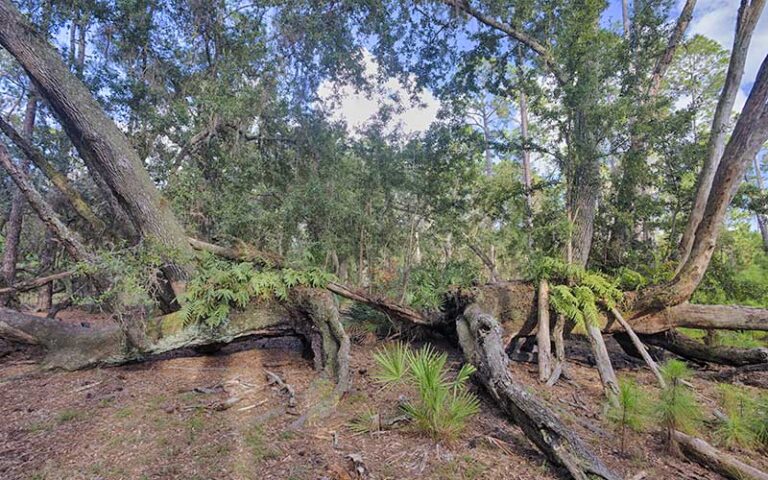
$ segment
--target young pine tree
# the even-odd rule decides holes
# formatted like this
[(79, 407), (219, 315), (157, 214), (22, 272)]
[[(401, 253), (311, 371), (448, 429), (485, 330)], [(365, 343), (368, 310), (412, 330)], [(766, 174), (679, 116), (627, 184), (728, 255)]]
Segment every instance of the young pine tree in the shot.
[(622, 455), (625, 454), (625, 441), (627, 428), (637, 431), (642, 430), (648, 419), (648, 409), (649, 405), (647, 397), (645, 393), (637, 384), (634, 380), (627, 378), (623, 378), (619, 380), (619, 393), (617, 397), (617, 403), (609, 403), (607, 414), (608, 419), (618, 427), (620, 434), (620, 451)]
[(673, 432), (677, 430), (690, 434), (694, 433), (701, 422), (702, 416), (701, 410), (692, 391), (686, 384), (686, 379), (690, 377), (691, 373), (686, 364), (679, 360), (670, 360), (660, 368), (662, 374), (668, 385), (663, 389), (655, 406), (655, 413), (664, 431), (667, 448), (673, 453), (679, 453), (679, 449), (673, 439)]

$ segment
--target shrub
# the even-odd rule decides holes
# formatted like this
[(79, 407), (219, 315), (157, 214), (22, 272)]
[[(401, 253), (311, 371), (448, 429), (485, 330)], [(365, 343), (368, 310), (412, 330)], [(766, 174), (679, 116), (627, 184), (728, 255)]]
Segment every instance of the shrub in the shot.
[(418, 401), (404, 404), (403, 409), (412, 420), (417, 428), (435, 438), (441, 437), (455, 439), (465, 427), (466, 420), (480, 411), (478, 398), (466, 390), (466, 383), (475, 369), (469, 364), (464, 364), (453, 380), (448, 379), (447, 357), (446, 353), (439, 353), (430, 346), (425, 346), (415, 353), (400, 342), (377, 352), (374, 356), (381, 370), (376, 379), (387, 386), (404, 382), (415, 388), (418, 394)]

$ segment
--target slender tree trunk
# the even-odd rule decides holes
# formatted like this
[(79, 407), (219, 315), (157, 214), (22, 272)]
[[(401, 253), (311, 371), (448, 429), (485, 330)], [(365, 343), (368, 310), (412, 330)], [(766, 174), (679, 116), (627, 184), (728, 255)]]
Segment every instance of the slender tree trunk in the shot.
[[(12, 199), (11, 211), (9, 216), (8, 227), (6, 231), (6, 238), (5, 247), (2, 260), (2, 273), (5, 284), (9, 286), (15, 282), (19, 247), (23, 225), (23, 219), (25, 202), (24, 197), (20, 190), (14, 188)], [(37, 99), (33, 90), (31, 90), (29, 96), (26, 107), (23, 123), (23, 135), (27, 140), (31, 140), (34, 128), (37, 106)], [(25, 158), (20, 163), (20, 167), (22, 171), (27, 172), (29, 168), (29, 161)], [(0, 298), (0, 304), (6, 304), (10, 296), (5, 298)]]
[[(43, 248), (40, 259), (42, 272), (50, 273), (54, 270), (57, 243), (51, 231), (47, 229), (45, 236)], [(50, 282), (39, 289), (36, 304), (36, 311), (42, 311), (47, 312), (52, 308), (53, 290), (53, 282)]]
[(712, 124), (706, 157), (699, 177), (696, 195), (686, 228), (680, 241), (678, 272), (682, 270), (693, 250), (698, 228), (706, 214), (707, 205), (719, 165), (724, 154), (725, 142), (728, 131), (728, 123), (732, 113), (736, 97), (740, 87), (752, 35), (765, 4), (765, 0), (742, 0), (738, 13), (735, 37), (724, 87), (718, 102)]
[(164, 248), (168, 263), (164, 271), (177, 295), (183, 291), (189, 263), (192, 255), (184, 230), (171, 211), (168, 203), (161, 196), (125, 135), (105, 113), (83, 83), (74, 76), (63, 63), (59, 55), (34, 29), (9, 0), (0, 0), (0, 43), (22, 66), (35, 83), (39, 94), (48, 102), (88, 167), (100, 175), (130, 217), (139, 234), (144, 238)]
[[(768, 220), (764, 214), (758, 212), (756, 214), (756, 218), (763, 242), (763, 247), (766, 252), (768, 252)], [(753, 164), (755, 173), (756, 184), (761, 194), (764, 192), (764, 187), (761, 169), (760, 168), (759, 161), (756, 154), (753, 160)]]
[(13, 162), (4, 144), (0, 141), (0, 165), (5, 168), (29, 204), (46, 226), (53, 232), (73, 258), (79, 261), (93, 262), (94, 258), (80, 240), (77, 235), (68, 228), (58, 217), (50, 206), (36, 189), (23, 170)]
[(550, 328), (549, 286), (547, 280), (541, 280), (539, 284), (538, 295), (538, 321), (537, 336), (538, 360), (539, 380), (543, 382), (548, 381), (552, 374)]
[(529, 247), (532, 246), (533, 239), (532, 235), (533, 225), (532, 177), (531, 160), (530, 150), (526, 146), (529, 141), (528, 116), (527, 94), (521, 90), (519, 103), (520, 113), (520, 118), (521, 138), (523, 143), (522, 160), (522, 172), (525, 201), (525, 227), (527, 232)]

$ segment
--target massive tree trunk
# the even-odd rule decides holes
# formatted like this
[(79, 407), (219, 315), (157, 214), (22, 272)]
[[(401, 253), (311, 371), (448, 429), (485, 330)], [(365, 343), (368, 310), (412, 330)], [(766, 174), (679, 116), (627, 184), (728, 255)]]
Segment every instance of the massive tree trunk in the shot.
[(720, 229), (724, 221), (728, 207), (742, 180), (749, 164), (768, 138), (768, 55), (764, 59), (750, 94), (724, 151), (711, 187), (705, 209), (697, 228), (689, 255), (670, 284), (648, 289), (640, 295), (635, 310), (641, 312), (658, 309), (668, 306), (681, 304), (689, 299), (703, 278), (715, 248)]
[(150, 358), (151, 356), (183, 348), (226, 343), (245, 337), (299, 336), (305, 338), (317, 355), (317, 366), (327, 372), (335, 381), (342, 382), (345, 388), (348, 384), (348, 366), (349, 340), (340, 328), (338, 313), (329, 292), (320, 290), (295, 289), (288, 302), (262, 301), (250, 305), (243, 311), (234, 312), (222, 326), (214, 328), (196, 324), (187, 325), (180, 312), (134, 321), (128, 330), (117, 325), (87, 328), (0, 308), (0, 338), (24, 344), (39, 345), (45, 349), (44, 365), (51, 368), (59, 368), (71, 370), (101, 365), (112, 365)]
[[(141, 236), (164, 247), (169, 258), (191, 256), (191, 251), (182, 227), (172, 213), (168, 204), (161, 196), (125, 135), (105, 113), (83, 83), (70, 72), (54, 48), (50, 46), (8, 0), (0, 0), (0, 43), (22, 66), (35, 84), (40, 95), (46, 99), (91, 172), (101, 177), (127, 213)], [(183, 291), (186, 272), (184, 266), (185, 260), (176, 263), (170, 262), (165, 273), (177, 293)]]
[(724, 87), (718, 102), (712, 124), (706, 157), (699, 178), (695, 200), (687, 225), (680, 243), (678, 272), (683, 269), (694, 249), (700, 224), (705, 220), (715, 178), (720, 179), (721, 173), (719, 169), (720, 163), (725, 160), (724, 151), (729, 121), (744, 72), (744, 68), (753, 32), (765, 5), (765, 0), (742, 0), (738, 13), (735, 37)]

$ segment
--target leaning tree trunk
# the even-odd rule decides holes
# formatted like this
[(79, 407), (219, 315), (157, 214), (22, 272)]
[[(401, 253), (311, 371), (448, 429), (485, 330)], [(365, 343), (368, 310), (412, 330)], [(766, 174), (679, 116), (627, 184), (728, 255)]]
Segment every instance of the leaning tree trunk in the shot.
[(713, 119), (705, 161), (699, 177), (696, 195), (688, 223), (680, 243), (680, 261), (678, 270), (682, 269), (693, 252), (701, 223), (705, 220), (709, 206), (714, 180), (722, 175), (718, 166), (725, 160), (724, 151), (728, 124), (741, 82), (752, 35), (765, 4), (765, 0), (742, 0), (738, 13), (735, 37), (724, 87), (719, 99)]
[[(168, 203), (161, 196), (125, 135), (105, 113), (83, 83), (69, 71), (56, 50), (36, 33), (35, 29), (8, 0), (0, 0), (0, 43), (22, 66), (35, 83), (39, 93), (49, 104), (93, 175), (101, 177), (130, 217), (140, 235), (164, 248), (169, 259), (169, 264), (165, 271), (175, 292), (183, 292), (186, 275), (185, 256), (192, 256), (182, 227), (173, 214)], [(177, 263), (170, 261), (174, 257)]]
[[(17, 188), (13, 190), (11, 205), (11, 209), (7, 226), (6, 237), (2, 259), (2, 274), (5, 284), (9, 286), (15, 282), (17, 264), (23, 221), (25, 201), (23, 193)], [(37, 99), (33, 91), (31, 92), (27, 102), (23, 123), (23, 136), (29, 141), (33, 135), (37, 106)], [(29, 162), (25, 160), (20, 162), (20, 167), (22, 171), (27, 171)], [(0, 298), (0, 304), (7, 304), (8, 298)]]
[(619, 480), (619, 476), (607, 468), (590, 450), (583, 442), (564, 426), (558, 417), (541, 401), (514, 381), (508, 369), (508, 358), (504, 350), (501, 327), (495, 319), (476, 305), (470, 305), (456, 323), (460, 344), (467, 360), (477, 368), (477, 377), (489, 393), (498, 403), (504, 411), (551, 461), (566, 468), (572, 478), (579, 480), (594, 478), (609, 480)]

